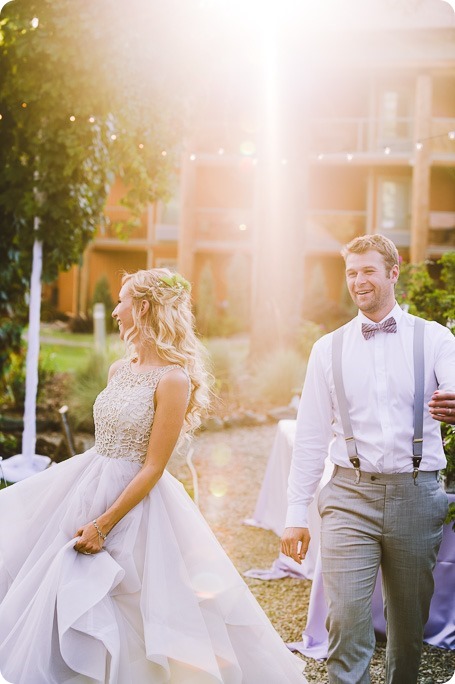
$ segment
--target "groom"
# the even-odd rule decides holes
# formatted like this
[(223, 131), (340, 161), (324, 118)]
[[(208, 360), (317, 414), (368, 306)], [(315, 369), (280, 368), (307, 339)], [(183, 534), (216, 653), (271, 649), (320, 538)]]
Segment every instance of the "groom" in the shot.
[[(414, 332), (417, 318), (403, 311), (395, 301), (394, 289), (399, 275), (399, 259), (396, 247), (388, 238), (376, 234), (353, 239), (343, 250), (348, 290), (359, 311), (357, 317), (344, 326), (342, 338), (332, 332), (316, 342), (310, 357), (298, 415), (294, 452), (289, 480), (287, 525), (282, 540), (282, 551), (299, 563), (305, 556), (310, 538), (307, 523), (307, 510), (322, 475), (327, 451), (335, 465), (332, 479), (320, 492), (322, 574), (328, 609), (329, 648), (327, 664), (330, 684), (369, 684), (369, 665), (375, 645), (371, 611), (371, 600), (379, 565), (382, 569), (384, 602), (387, 622), (386, 684), (416, 684), (424, 630), (434, 586), (432, 573), (442, 536), (442, 526), (447, 510), (447, 497), (438, 483), (438, 471), (446, 465), (438, 420), (451, 419), (455, 405), (455, 338), (448, 329), (434, 322), (423, 321), (423, 351), (416, 353), (418, 369), (414, 374)], [(422, 381), (424, 390), (423, 443), (419, 437), (418, 419), (414, 420), (415, 375), (419, 376), (424, 362)]]

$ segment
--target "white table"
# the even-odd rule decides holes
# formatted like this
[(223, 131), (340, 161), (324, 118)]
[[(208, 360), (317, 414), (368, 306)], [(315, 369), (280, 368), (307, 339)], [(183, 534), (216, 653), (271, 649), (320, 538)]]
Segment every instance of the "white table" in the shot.
[[(256, 505), (252, 518), (247, 519), (244, 523), (274, 531), (280, 538), (284, 530), (287, 507), (287, 483), (290, 469), (296, 426), (296, 420), (280, 420), (277, 425), (277, 429)], [(327, 460), (323, 476), (316, 492), (315, 497), (308, 510), (308, 520), (311, 537), (310, 545), (305, 559), (301, 565), (281, 553), (270, 569), (266, 570), (254, 569), (247, 572), (247, 576), (265, 579), (276, 579), (286, 576), (302, 577), (313, 579), (319, 547), (320, 533), (320, 518), (317, 508), (317, 502), (319, 491), (330, 478), (334, 466)]]

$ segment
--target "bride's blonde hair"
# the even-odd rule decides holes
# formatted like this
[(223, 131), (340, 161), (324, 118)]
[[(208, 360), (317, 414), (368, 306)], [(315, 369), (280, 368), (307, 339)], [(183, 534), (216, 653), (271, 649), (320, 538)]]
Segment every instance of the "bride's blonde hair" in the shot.
[[(194, 319), (191, 308), (190, 285), (185, 279), (165, 268), (157, 268), (149, 270), (140, 270), (134, 273), (123, 273), (122, 285), (127, 284), (129, 293), (132, 297), (132, 311), (133, 325), (125, 334), (125, 340), (131, 356), (135, 356), (134, 343), (139, 338), (143, 344), (149, 342), (154, 345), (160, 358), (171, 364), (178, 364), (187, 371), (191, 384), (191, 391), (184, 424), (184, 432), (192, 432), (200, 425), (202, 412), (209, 405), (209, 375), (204, 366), (205, 349), (195, 334)], [(143, 299), (149, 302), (148, 310), (140, 315)]]

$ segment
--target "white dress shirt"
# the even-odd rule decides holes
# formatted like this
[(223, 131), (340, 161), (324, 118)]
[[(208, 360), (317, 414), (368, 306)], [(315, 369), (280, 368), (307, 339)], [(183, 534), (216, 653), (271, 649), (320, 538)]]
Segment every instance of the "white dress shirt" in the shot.
[[(383, 320), (393, 316), (397, 323), (397, 333), (378, 332), (366, 341), (361, 333), (361, 323), (373, 323), (359, 311), (358, 316), (346, 325), (343, 339), (342, 372), (351, 421), (362, 471), (390, 473), (412, 472), (412, 444), (414, 433), (414, 378), (413, 353), (414, 317), (406, 313), (397, 304)], [(312, 499), (324, 469), (324, 462), (328, 452), (334, 464), (352, 468), (347, 452), (332, 372), (332, 332), (315, 342), (309, 361), (297, 418), (296, 434), (288, 488), (288, 507), (286, 526), (307, 527), (306, 510)], [(455, 391), (455, 337), (448, 329), (435, 322), (426, 321), (424, 337), (425, 375), (422, 470), (431, 471), (444, 468), (446, 462), (441, 438), (440, 423), (432, 418), (427, 407), (434, 390)]]

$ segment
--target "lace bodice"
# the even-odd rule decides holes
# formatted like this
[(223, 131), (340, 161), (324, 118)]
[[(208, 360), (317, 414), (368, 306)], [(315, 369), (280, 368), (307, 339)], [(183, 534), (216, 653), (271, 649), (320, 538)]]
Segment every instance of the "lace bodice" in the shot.
[(156, 388), (163, 375), (175, 368), (182, 368), (177, 365), (171, 365), (155, 368), (148, 372), (142, 373), (135, 373), (131, 368), (131, 362), (125, 362), (115, 373), (106, 387), (98, 396), (94, 405), (95, 439), (95, 450), (102, 455), (114, 458), (119, 458), (140, 463), (144, 462), (154, 415), (154, 396)]

